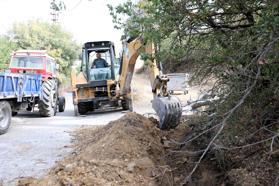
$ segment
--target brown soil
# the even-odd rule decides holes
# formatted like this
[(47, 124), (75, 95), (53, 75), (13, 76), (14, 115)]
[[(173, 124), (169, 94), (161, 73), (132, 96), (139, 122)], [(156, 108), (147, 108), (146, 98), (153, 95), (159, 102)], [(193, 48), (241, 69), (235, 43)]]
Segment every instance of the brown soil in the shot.
[(188, 116), (183, 118), (182, 122), (176, 129), (168, 131), (161, 131), (156, 127), (157, 121), (151, 118), (149, 119), (138, 114), (133, 113), (129, 113), (118, 120), (114, 121), (103, 127), (89, 127), (78, 130), (73, 134), (74, 142), (73, 140), (74, 149), (71, 155), (67, 157), (50, 170), (48, 174), (41, 179), (26, 178), (19, 181), (18, 185), (41, 185), (45, 186), (80, 185), (148, 185), (152, 186), (159, 185), (180, 185), (187, 183), (186, 185), (274, 185), (279, 182), (278, 169), (279, 171), (278, 150), (274, 151), (272, 155), (263, 152), (259, 149), (238, 150), (233, 152), (227, 151), (215, 151), (213, 150), (208, 153), (191, 179), (186, 182), (186, 178), (192, 170), (200, 155), (197, 150), (203, 149), (205, 145), (211, 137), (207, 136), (201, 138), (194, 143), (190, 143), (186, 145), (179, 145), (171, 142), (174, 141), (185, 141), (198, 134), (196, 123), (204, 124), (204, 119), (196, 116)]
[(165, 148), (168, 148), (168, 144), (164, 141), (169, 133), (171, 135), (174, 131), (166, 132), (161, 132), (156, 126), (156, 120), (148, 119), (140, 115), (133, 113), (128, 113), (119, 120), (109, 123), (107, 126), (99, 128), (85, 128), (77, 131), (74, 135), (74, 150), (70, 156), (66, 158), (49, 171), (47, 175), (40, 179), (26, 178), (19, 181), (19, 185), (160, 185), (165, 182), (168, 186), (172, 181), (169, 173), (169, 169), (164, 160), (165, 152)]

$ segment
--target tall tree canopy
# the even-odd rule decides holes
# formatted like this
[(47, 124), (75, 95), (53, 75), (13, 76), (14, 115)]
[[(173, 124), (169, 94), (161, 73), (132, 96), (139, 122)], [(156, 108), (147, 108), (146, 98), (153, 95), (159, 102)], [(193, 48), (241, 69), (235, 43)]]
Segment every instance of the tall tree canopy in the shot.
[(65, 5), (64, 1), (60, 1), (52, 0), (50, 3), (50, 9), (58, 12), (62, 11), (66, 9), (66, 5)]
[[(160, 61), (167, 61), (171, 59), (182, 65), (190, 60), (194, 67), (193, 71), (195, 72), (194, 78), (200, 80), (204, 80), (208, 77), (213, 77), (217, 79), (216, 86), (213, 91), (221, 98), (226, 98), (226, 101), (230, 100), (232, 105), (243, 96), (245, 91), (256, 79), (256, 87), (250, 98), (255, 100), (257, 96), (264, 97), (268, 95), (271, 98), (278, 97), (279, 77), (278, 53), (279, 45), (279, 2), (270, 0), (249, 0), (245, 1), (239, 0), (230, 1), (218, 0), (151, 0), (133, 1), (129, 0), (124, 3), (116, 7), (110, 7), (113, 18), (117, 28), (123, 28), (126, 35), (139, 37), (156, 43), (158, 47)], [(270, 107), (269, 102), (274, 102), (274, 100), (268, 99), (260, 99), (267, 101), (264, 105)], [(275, 103), (279, 104), (279, 100), (277, 98)], [(229, 97), (233, 99), (227, 99)]]
[(57, 62), (60, 66), (60, 70), (63, 74), (67, 75), (74, 60), (77, 59), (78, 49), (78, 45), (73, 39), (72, 35), (62, 29), (60, 25), (55, 24), (51, 24), (46, 22), (35, 20), (37, 21), (30, 21), (22, 23), (18, 23), (14, 24), (12, 28), (8, 33), (6, 37), (0, 40), (0, 42), (6, 42), (1, 46), (6, 48), (6, 50), (1, 50), (0, 61), (7, 62), (8, 57), (10, 54), (11, 49), (40, 49), (47, 50), (50, 55), (55, 58)]
[[(207, 141), (207, 147), (202, 147), (202, 155), (189, 176), (193, 174), (201, 160), (213, 145), (218, 146), (234, 144), (237, 140), (233, 136), (242, 136), (245, 142), (248, 131), (262, 131), (263, 127), (268, 125), (270, 131), (274, 131), (275, 137), (278, 132), (279, 106), (279, 17), (279, 2), (274, 0), (234, 0), (230, 1), (222, 0), (149, 0), (133, 1), (129, 0), (116, 7), (109, 7), (117, 28), (122, 28), (129, 37), (141, 37), (145, 40), (157, 44), (159, 52), (157, 56), (162, 63), (172, 61), (172, 65), (178, 65), (181, 69), (186, 62), (191, 64), (194, 80), (205, 81), (212, 77), (215, 81), (215, 85), (211, 90), (212, 95), (217, 95), (218, 101), (212, 103), (209, 108), (215, 113), (209, 116), (209, 122), (202, 126), (205, 134), (212, 132)], [(266, 139), (263, 137), (274, 135), (269, 133), (262, 132), (262, 137), (252, 135), (251, 139), (256, 141)], [(223, 135), (222, 131), (228, 129), (230, 130)], [(245, 132), (240, 132), (242, 128)], [(270, 144), (265, 147), (269, 148)]]
[(16, 45), (12, 42), (10, 42), (8, 38), (4, 36), (0, 36), (0, 69), (4, 69), (8, 67), (9, 62), (11, 53), (16, 47)]
[(206, 56), (205, 61), (222, 62), (227, 63), (231, 62), (235, 65), (244, 61), (249, 61), (251, 57), (259, 52), (256, 48), (260, 50), (264, 46), (278, 37), (278, 29), (279, 25), (278, 11), (279, 5), (274, 1), (251, 0), (245, 1), (238, 0), (230, 1), (217, 0), (213, 1), (203, 0), (181, 0), (177, 1), (169, 0), (162, 1), (154, 0), (143, 0), (135, 4), (134, 1), (129, 1), (115, 8), (110, 7), (115, 23), (118, 28), (124, 28), (125, 32), (130, 36), (141, 36), (148, 40), (161, 43), (168, 41), (167, 45), (170, 52), (168, 55), (174, 54), (174, 57), (179, 58), (184, 57), (199, 51)]

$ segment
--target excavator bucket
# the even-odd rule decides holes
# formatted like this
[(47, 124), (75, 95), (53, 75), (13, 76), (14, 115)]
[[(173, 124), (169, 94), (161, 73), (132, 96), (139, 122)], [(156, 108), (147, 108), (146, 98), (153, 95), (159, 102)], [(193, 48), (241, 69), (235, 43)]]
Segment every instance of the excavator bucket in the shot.
[(159, 118), (159, 128), (163, 130), (173, 129), (174, 128), (179, 124), (182, 113), (182, 107), (180, 101), (177, 97), (171, 96), (167, 96), (169, 97), (155, 97), (152, 102), (152, 106)]

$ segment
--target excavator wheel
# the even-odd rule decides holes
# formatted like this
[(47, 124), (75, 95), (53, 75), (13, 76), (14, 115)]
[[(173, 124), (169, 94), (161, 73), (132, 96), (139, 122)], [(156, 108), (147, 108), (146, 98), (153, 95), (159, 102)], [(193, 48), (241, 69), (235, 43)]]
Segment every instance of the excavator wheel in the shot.
[(122, 99), (121, 103), (123, 110), (128, 110), (132, 112), (133, 110), (133, 108), (132, 99), (129, 99), (127, 98), (123, 100)]
[(18, 113), (19, 112), (12, 111), (12, 116), (16, 116)]
[(75, 116), (79, 116), (78, 107), (75, 103), (74, 108), (74, 114)]
[(152, 106), (153, 108), (156, 112), (159, 117), (159, 128), (163, 130), (166, 130), (175, 128), (180, 123), (180, 119), (182, 114), (182, 107), (180, 101), (177, 97), (171, 96), (167, 96), (169, 97), (157, 97), (153, 99)]
[(94, 111), (93, 103), (91, 102), (85, 102), (83, 103), (78, 103), (77, 108), (78, 114), (76, 114), (75, 113), (76, 117), (79, 113), (81, 115), (85, 115), (86, 113), (90, 111)]
[(89, 111), (88, 108), (87, 103), (79, 103), (78, 106), (78, 113), (82, 115), (84, 115)]

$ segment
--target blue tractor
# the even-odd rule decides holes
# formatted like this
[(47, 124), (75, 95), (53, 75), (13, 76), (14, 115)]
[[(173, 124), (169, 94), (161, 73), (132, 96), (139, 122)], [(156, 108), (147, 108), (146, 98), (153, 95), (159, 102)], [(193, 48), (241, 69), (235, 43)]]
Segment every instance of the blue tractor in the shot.
[(40, 100), (41, 92), (42, 76), (34, 74), (34, 75), (17, 74), (4, 72), (0, 74), (0, 134), (6, 133), (9, 128), (11, 121), (11, 116), (17, 114), (17, 110), (24, 108), (28, 108), (32, 104), (39, 100)]
[(58, 95), (58, 80), (56, 76), (56, 72), (57, 66), (54, 59), (47, 54), (46, 51), (34, 50), (23, 50), (12, 53), (11, 62), (9, 69), (9, 72), (0, 72), (0, 134), (6, 133), (11, 123), (11, 116), (17, 114), (19, 110), (33, 111), (35, 106), (38, 106), (39, 114), (44, 117), (54, 116), (58, 110), (59, 112), (63, 112), (65, 108), (65, 98)]

